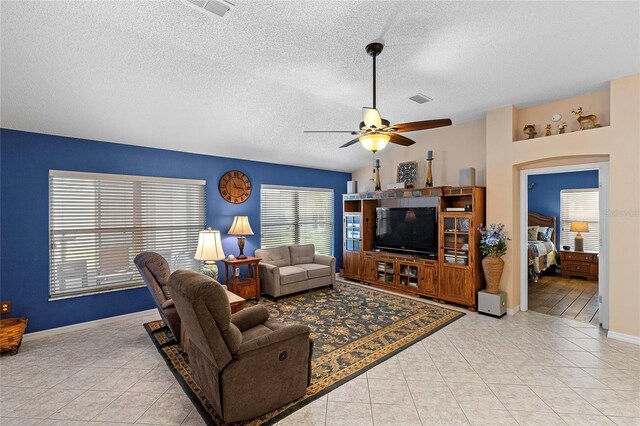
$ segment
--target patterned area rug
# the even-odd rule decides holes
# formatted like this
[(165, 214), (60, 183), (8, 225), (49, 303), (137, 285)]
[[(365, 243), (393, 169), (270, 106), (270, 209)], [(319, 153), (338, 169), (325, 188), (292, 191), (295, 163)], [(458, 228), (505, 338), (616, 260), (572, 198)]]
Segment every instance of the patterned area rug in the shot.
[[(362, 286), (337, 281), (333, 289), (323, 288), (281, 299), (277, 303), (264, 298), (260, 301), (269, 311), (272, 317), (291, 323), (296, 322), (309, 325), (315, 343), (312, 364), (312, 380), (304, 397), (257, 419), (242, 424), (249, 426), (272, 424), (436, 331), (463, 316), (462, 313), (411, 299), (378, 291)], [(225, 424), (205, 397), (202, 391), (192, 378), (187, 355), (175, 341), (169, 330), (162, 321), (155, 321), (144, 325), (169, 366), (208, 424), (217, 425)], [(257, 302), (247, 302), (247, 306)]]

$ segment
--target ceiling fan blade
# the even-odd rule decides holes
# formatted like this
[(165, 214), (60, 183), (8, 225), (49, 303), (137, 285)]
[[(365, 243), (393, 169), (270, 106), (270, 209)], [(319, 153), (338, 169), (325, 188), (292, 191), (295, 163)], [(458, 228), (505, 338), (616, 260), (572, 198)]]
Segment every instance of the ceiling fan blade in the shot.
[(382, 123), (381, 118), (379, 113), (376, 108), (372, 108), (362, 107), (363, 115), (363, 121), (366, 126), (370, 127), (374, 126), (379, 129), (382, 127)]
[(452, 124), (451, 119), (438, 119), (434, 120), (429, 120), (406, 123), (395, 124), (389, 127), (398, 133), (408, 132), (431, 129), (436, 128), (448, 126)]
[(349, 131), (328, 130), (306, 130), (302, 132), (305, 133), (345, 133), (356, 134), (357, 132), (349, 130)]
[(409, 146), (415, 144), (415, 141), (401, 135), (393, 133), (392, 133), (388, 135), (390, 136), (390, 138), (389, 142), (400, 145), (405, 146)]
[(356, 138), (346, 143), (339, 147), (340, 148), (344, 148), (350, 146), (359, 142), (359, 138)]

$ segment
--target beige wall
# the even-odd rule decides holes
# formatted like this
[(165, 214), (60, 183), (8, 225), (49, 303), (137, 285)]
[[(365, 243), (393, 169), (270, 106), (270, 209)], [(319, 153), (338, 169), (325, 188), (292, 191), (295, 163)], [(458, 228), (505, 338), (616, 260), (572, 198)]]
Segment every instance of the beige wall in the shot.
[[(520, 291), (519, 272), (520, 259), (519, 222), (519, 172), (521, 168), (582, 162), (589, 162), (594, 159), (609, 158), (610, 175), (609, 224), (610, 260), (609, 265), (610, 331), (640, 337), (640, 279), (637, 267), (640, 263), (640, 252), (638, 248), (640, 232), (640, 73), (612, 81), (610, 87), (610, 109), (611, 125), (607, 127), (526, 141), (512, 142), (519, 133), (519, 112), (511, 106), (489, 111), (486, 117), (487, 223), (504, 223), (512, 236), (509, 253), (505, 257), (505, 272), (500, 286), (508, 295), (508, 307), (513, 308), (519, 304)], [(546, 105), (551, 109), (558, 108), (564, 103)]]
[[(485, 120), (482, 119), (420, 133), (408, 134), (417, 143), (409, 147), (396, 146), (386, 148), (375, 156), (381, 160), (380, 176), (383, 189), (389, 184), (397, 181), (397, 167), (399, 163), (409, 161), (418, 161), (418, 171), (416, 187), (423, 187), (426, 181), (426, 155), (428, 150), (432, 150), (434, 155), (433, 168), (434, 186), (453, 185), (458, 185), (459, 168), (476, 167), (476, 185), (485, 186), (485, 173), (486, 127)], [(367, 166), (353, 173), (353, 180), (358, 181), (358, 190), (362, 192), (373, 189), (372, 175), (372, 166)]]

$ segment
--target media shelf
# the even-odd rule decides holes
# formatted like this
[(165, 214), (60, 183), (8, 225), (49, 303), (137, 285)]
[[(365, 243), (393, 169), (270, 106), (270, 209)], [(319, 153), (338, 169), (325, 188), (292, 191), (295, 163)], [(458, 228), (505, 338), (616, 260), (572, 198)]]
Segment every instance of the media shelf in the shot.
[[(436, 187), (343, 195), (344, 216), (344, 255), (343, 276), (374, 286), (416, 296), (429, 297), (441, 302), (450, 302), (466, 306), (472, 311), (477, 307), (477, 292), (484, 287), (482, 272), (480, 268), (479, 235), (477, 228), (485, 221), (485, 187)], [(421, 197), (437, 198), (438, 224), (438, 259), (430, 259), (417, 256), (374, 250), (376, 218), (376, 208), (388, 198), (416, 198)], [(446, 211), (452, 208), (459, 211)]]

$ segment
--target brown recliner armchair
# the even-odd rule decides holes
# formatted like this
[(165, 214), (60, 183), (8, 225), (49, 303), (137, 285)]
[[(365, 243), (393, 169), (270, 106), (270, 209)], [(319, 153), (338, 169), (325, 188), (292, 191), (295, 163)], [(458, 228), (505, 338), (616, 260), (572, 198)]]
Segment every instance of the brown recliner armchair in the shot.
[(252, 306), (232, 315), (226, 292), (210, 277), (190, 271), (180, 270), (171, 274), (168, 284), (176, 307), (190, 339), (188, 354), (193, 377), (222, 418), (228, 423), (256, 418), (303, 396), (310, 381), (311, 355), (313, 342), (310, 338), (310, 328), (304, 325), (288, 325), (270, 318), (267, 310), (261, 305)]
[(134, 262), (153, 298), (161, 317), (166, 325), (168, 326), (178, 343), (180, 343), (180, 329), (181, 321), (172, 299), (167, 285), (171, 271), (167, 262), (160, 254), (153, 252), (142, 252), (135, 257)]

